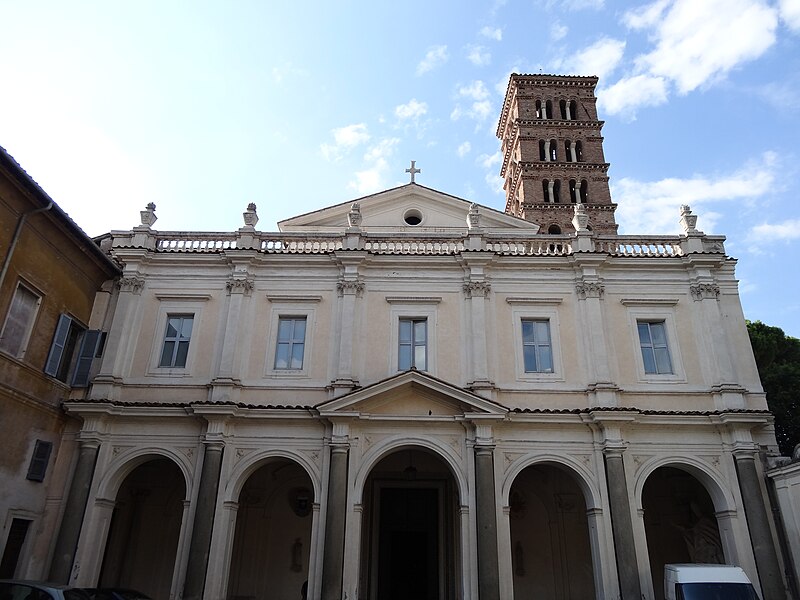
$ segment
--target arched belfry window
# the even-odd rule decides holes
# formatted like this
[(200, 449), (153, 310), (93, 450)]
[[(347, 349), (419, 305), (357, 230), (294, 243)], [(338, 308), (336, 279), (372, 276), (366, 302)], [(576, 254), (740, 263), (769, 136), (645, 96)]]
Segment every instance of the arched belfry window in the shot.
[(565, 140), (565, 161), (570, 162), (577, 162), (575, 150), (575, 144), (570, 140)]
[(581, 181), (580, 188), (580, 195), (581, 203), (588, 203), (588, 183), (585, 179)]
[(543, 197), (543, 203), (549, 203), (551, 202), (550, 198), (550, 194), (549, 187), (550, 182), (547, 178), (542, 181)]
[(571, 179), (569, 182), (569, 194), (571, 203), (579, 203), (579, 195), (580, 193), (579, 188), (575, 179)]
[(554, 203), (560, 203), (560, 190), (561, 184), (560, 180), (555, 180), (552, 184), (552, 198)]
[(582, 147), (582, 142), (578, 140), (575, 144), (575, 156), (576, 162), (583, 162)]
[(545, 140), (540, 140), (539, 143), (539, 147), (540, 161), (546, 161), (548, 157), (548, 155), (545, 147), (546, 145)]
[(549, 226), (548, 230), (548, 234), (553, 235), (558, 235), (562, 233), (561, 227), (555, 224), (553, 224)]
[(535, 110), (536, 118), (539, 119), (543, 119), (544, 117), (542, 111), (542, 104), (541, 100), (537, 99), (535, 103)]
[(576, 120), (578, 111), (577, 110), (577, 103), (575, 100), (571, 100), (568, 105), (570, 116), (570, 120)]
[(549, 160), (555, 162), (557, 161), (557, 142), (555, 139), (551, 139), (549, 143)]
[(567, 102), (566, 101), (562, 99), (559, 103), (560, 115), (562, 120), (568, 120), (567, 106)]
[(547, 100), (545, 103), (545, 111), (544, 118), (547, 119), (551, 119), (553, 114), (553, 111), (552, 104), (551, 100)]

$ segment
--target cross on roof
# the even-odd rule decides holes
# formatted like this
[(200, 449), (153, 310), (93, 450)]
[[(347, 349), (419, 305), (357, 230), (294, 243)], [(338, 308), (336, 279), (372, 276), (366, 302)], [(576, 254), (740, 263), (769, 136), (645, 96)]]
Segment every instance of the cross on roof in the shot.
[(417, 173), (421, 173), (421, 169), (416, 169), (415, 166), (415, 162), (413, 159), (411, 162), (411, 167), (405, 170), (406, 173), (410, 173), (411, 178), (410, 180), (411, 184), (415, 182), (415, 174)]

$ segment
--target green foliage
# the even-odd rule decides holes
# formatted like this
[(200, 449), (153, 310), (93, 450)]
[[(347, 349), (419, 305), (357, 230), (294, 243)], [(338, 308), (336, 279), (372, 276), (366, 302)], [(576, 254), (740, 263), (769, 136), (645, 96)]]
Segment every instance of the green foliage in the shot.
[(766, 325), (759, 321), (752, 322), (748, 321), (747, 326), (761, 381), (767, 396), (768, 404), (775, 417), (776, 437), (782, 454), (791, 455), (794, 446), (800, 442), (800, 339), (785, 335), (781, 328)]

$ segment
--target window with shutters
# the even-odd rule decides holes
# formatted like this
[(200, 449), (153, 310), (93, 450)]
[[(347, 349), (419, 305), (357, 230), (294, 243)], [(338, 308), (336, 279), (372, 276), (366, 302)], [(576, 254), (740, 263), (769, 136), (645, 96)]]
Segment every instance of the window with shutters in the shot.
[(28, 472), (26, 478), (32, 481), (42, 482), (44, 480), (53, 445), (50, 441), (36, 440), (36, 442), (29, 466)]
[(77, 359), (72, 380), (72, 387), (87, 387), (92, 373), (92, 367), (96, 358), (101, 358), (106, 338), (106, 333), (98, 330), (87, 330), (83, 337)]
[(41, 297), (26, 286), (20, 283), (15, 290), (0, 336), (0, 349), (17, 358), (24, 357), (41, 300)]
[(63, 382), (68, 382), (70, 373), (72, 373), (77, 359), (76, 349), (80, 346), (86, 328), (73, 318), (61, 313), (44, 369), (45, 373)]

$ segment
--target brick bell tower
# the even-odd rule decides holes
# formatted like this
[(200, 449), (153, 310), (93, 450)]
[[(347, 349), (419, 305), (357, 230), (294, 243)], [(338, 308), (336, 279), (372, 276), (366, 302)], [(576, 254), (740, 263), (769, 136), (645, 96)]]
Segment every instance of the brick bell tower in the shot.
[(540, 225), (540, 233), (574, 233), (572, 221), (575, 203), (580, 202), (586, 205), (590, 217), (589, 227), (599, 234), (615, 234), (617, 230), (614, 214), (616, 207), (611, 201), (607, 173), (609, 165), (604, 159), (602, 130), (603, 122), (597, 119), (595, 89), (597, 77), (511, 74), (497, 130), (503, 155), (501, 175), (505, 180), (506, 202), (505, 212)]

